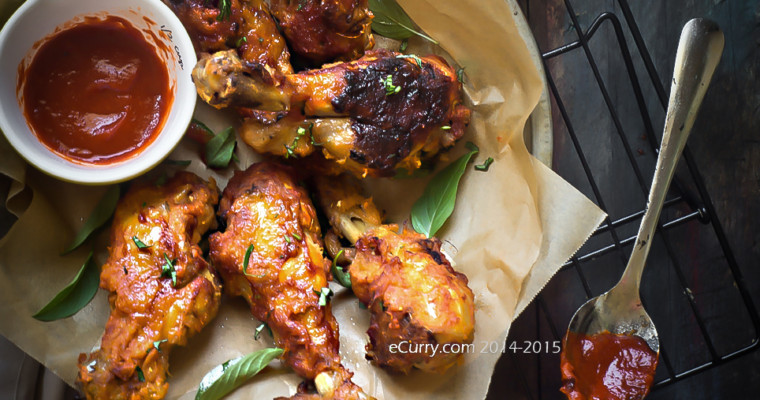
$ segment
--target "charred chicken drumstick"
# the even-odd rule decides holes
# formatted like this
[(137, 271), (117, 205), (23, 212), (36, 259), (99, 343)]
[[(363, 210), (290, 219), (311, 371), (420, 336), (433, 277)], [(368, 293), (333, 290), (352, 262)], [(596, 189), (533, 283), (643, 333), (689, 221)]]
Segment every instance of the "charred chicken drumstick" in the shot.
[(198, 243), (204, 233), (215, 226), (214, 207), (218, 201), (218, 192), (214, 182), (207, 183), (191, 173), (179, 173), (161, 187), (151, 184), (133, 187), (120, 202), (116, 210), (112, 226), (108, 260), (102, 267), (100, 286), (110, 292), (111, 311), (99, 349), (89, 355), (80, 354), (78, 381), (87, 399), (162, 399), (168, 388), (168, 357), (173, 347), (186, 344), (189, 337), (202, 329), (216, 314), (220, 300), (221, 286), (202, 255)]
[(329, 264), (323, 257), (319, 225), (311, 201), (303, 188), (297, 186), (287, 169), (271, 163), (258, 163), (243, 172), (237, 171), (224, 190), (218, 214), (226, 221), (226, 231), (213, 234), (210, 238), (210, 258), (220, 273), (230, 294), (245, 297), (254, 316), (270, 327), (276, 345), (284, 350), (283, 358), (300, 376), (314, 381), (321, 398), (340, 399), (369, 399), (350, 379), (352, 374), (341, 365), (339, 353), (339, 331), (329, 303), (320, 298), (328, 283)]
[[(379, 365), (396, 371), (407, 372), (413, 368), (442, 373), (459, 359), (460, 355), (453, 351), (458, 345), (472, 343), (474, 327), (474, 300), (466, 276), (455, 271), (440, 249), (441, 243), (437, 238), (428, 238), (406, 228), (399, 234), (397, 225), (381, 225), (381, 217), (372, 200), (362, 196), (358, 181), (351, 176), (343, 175), (339, 178), (319, 176), (316, 181), (319, 200), (326, 212), (332, 226), (355, 245), (355, 253), (348, 269), (353, 292), (371, 311), (367, 357)], [(328, 235), (327, 250), (335, 256), (338, 252), (338, 240), (330, 240)], [(402, 353), (394, 350), (410, 344), (426, 351)]]
[(192, 73), (201, 98), (217, 107), (240, 105), (288, 114), (266, 124), (252, 118), (245, 122), (241, 132), (243, 139), (257, 151), (284, 156), (306, 156), (320, 147), (324, 156), (357, 175), (389, 176), (394, 174), (396, 168), (417, 169), (423, 156), (435, 154), (442, 148), (449, 147), (462, 136), (469, 119), (469, 110), (462, 104), (461, 87), (454, 69), (438, 56), (423, 57), (407, 56), (384, 50), (370, 52), (356, 61), (328, 65), (321, 69), (286, 75), (283, 85), (272, 86), (246, 73), (235, 51), (219, 52), (200, 61)]
[(368, 0), (271, 0), (270, 4), (273, 15), (278, 20), (292, 52), (302, 58), (311, 66), (318, 66), (331, 61), (339, 60), (348, 61), (360, 57), (364, 51), (373, 48), (374, 42), (370, 27), (372, 15), (368, 7)]

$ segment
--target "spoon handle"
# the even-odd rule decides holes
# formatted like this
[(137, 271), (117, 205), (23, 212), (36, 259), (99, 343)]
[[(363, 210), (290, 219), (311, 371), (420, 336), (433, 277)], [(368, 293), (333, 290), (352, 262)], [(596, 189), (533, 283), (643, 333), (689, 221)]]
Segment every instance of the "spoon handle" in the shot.
[(642, 274), (663, 204), (678, 161), (684, 148), (697, 114), (698, 110), (722, 53), (724, 44), (724, 36), (720, 29), (713, 21), (697, 18), (689, 21), (682, 30), (676, 56), (673, 78), (662, 140), (646, 210), (640, 226), (631, 256), (619, 284), (635, 291), (637, 296)]

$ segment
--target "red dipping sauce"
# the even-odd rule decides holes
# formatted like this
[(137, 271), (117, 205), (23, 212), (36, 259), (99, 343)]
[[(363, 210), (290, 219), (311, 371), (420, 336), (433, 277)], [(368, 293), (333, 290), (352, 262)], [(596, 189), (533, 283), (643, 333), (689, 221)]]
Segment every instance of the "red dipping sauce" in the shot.
[(658, 354), (651, 350), (643, 339), (633, 335), (618, 335), (606, 332), (589, 336), (569, 332), (565, 338), (561, 355), (561, 366), (563, 386), (561, 390), (571, 400), (639, 400), (646, 396), (653, 381), (658, 360)]
[(111, 16), (102, 19), (91, 17), (48, 38), (39, 48), (27, 69), (20, 68), (19, 81), (23, 81), (23, 106), (25, 116), (31, 129), (43, 144), (65, 159), (83, 164), (109, 164), (130, 158), (149, 145), (161, 130), (167, 118), (173, 99), (167, 67), (157, 53), (156, 48), (148, 42), (140, 31), (123, 18)]

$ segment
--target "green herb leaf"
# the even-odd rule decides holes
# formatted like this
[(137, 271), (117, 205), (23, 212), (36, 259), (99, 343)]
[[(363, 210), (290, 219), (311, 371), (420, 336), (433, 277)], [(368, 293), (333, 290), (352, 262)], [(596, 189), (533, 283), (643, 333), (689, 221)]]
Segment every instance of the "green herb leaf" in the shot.
[(493, 157), (489, 157), (480, 165), (476, 165), (474, 166), (475, 170), (482, 171), (484, 172), (488, 170), (490, 166), (494, 161)]
[(457, 68), (456, 73), (457, 79), (460, 83), (464, 83), (464, 68), (460, 68)]
[(331, 297), (333, 296), (333, 292), (328, 286), (324, 287), (318, 292), (319, 296), (319, 306), (322, 307), (326, 306), (329, 302)]
[(409, 59), (413, 59), (419, 68), (423, 68), (423, 64), (421, 58), (416, 55), (410, 54), (412, 55), (397, 55), (396, 58), (404, 59), (408, 58)]
[(155, 341), (153, 343), (153, 348), (154, 348), (159, 352), (161, 352), (160, 345), (160, 344), (168, 341), (168, 339), (161, 339), (163, 340)]
[(331, 271), (338, 283), (347, 288), (351, 288), (351, 282), (350, 273), (344, 270), (341, 266), (337, 265), (337, 261), (338, 259), (344, 251), (342, 248), (335, 257), (332, 262)]
[(256, 340), (258, 340), (260, 338), (261, 332), (265, 329), (270, 329), (266, 323), (262, 323), (255, 329), (254, 338)]
[(141, 382), (145, 382), (145, 378), (142, 369), (138, 366), (135, 367), (135, 372), (137, 373), (138, 381)]
[(236, 41), (236, 45), (235, 47), (239, 48), (243, 43), (247, 43), (247, 37), (243, 36)]
[(246, 251), (244, 258), (243, 267), (243, 272), (245, 276), (254, 276), (248, 273), (249, 259), (252, 252), (254, 248), (253, 244), (250, 244)]
[(468, 163), (474, 154), (478, 153), (478, 148), (468, 141), (467, 146), (470, 151), (443, 169), (432, 178), (421, 197), (413, 204), (411, 213), (412, 225), (416, 231), (430, 237), (434, 236), (450, 216), (454, 208), (459, 183)]
[(165, 161), (167, 162), (166, 163), (170, 165), (183, 166), (187, 166), (191, 164), (191, 160), (173, 160), (169, 159)]
[(105, 224), (113, 214), (116, 208), (120, 194), (120, 189), (119, 185), (115, 185), (108, 189), (91, 213), (84, 224), (71, 243), (60, 255), (65, 255), (76, 249), (86, 241), (96, 229)]
[(387, 75), (384, 81), (383, 82), (385, 86), (386, 93), (386, 97), (396, 93), (400, 93), (401, 87), (393, 84), (393, 80), (392, 75)]
[(167, 278), (170, 277), (172, 281), (172, 286), (176, 288), (176, 282), (177, 276), (175, 267), (173, 261), (169, 259), (166, 253), (164, 253), (165, 264), (162, 266), (162, 270), (161, 277)]
[(143, 242), (136, 236), (133, 236), (132, 239), (138, 249), (142, 249), (149, 248), (152, 246), (147, 245)]
[(220, 12), (216, 19), (218, 21), (222, 21), (225, 19), (229, 20), (231, 15), (231, 4), (230, 0), (220, 0), (218, 6), (220, 10)]
[(297, 241), (301, 241), (302, 239), (302, 238), (299, 234), (295, 233), (292, 233), (292, 237)]
[(418, 31), (414, 28), (414, 24), (404, 10), (399, 6), (395, 0), (369, 0), (369, 7), (374, 15), (372, 23), (372, 30), (383, 36), (399, 40), (407, 39), (415, 34), (435, 44), (439, 43), (424, 33)]
[(224, 130), (210, 139), (206, 146), (206, 163), (209, 167), (216, 168), (226, 168), (229, 164), (233, 156), (236, 143), (234, 128), (233, 127), (229, 127)]
[(46, 305), (32, 316), (38, 320), (48, 322), (68, 317), (76, 313), (89, 303), (95, 295), (98, 289), (100, 280), (100, 272), (93, 260), (93, 254), (91, 251), (86, 260), (72, 281), (64, 288)]
[(407, 39), (403, 39), (401, 43), (399, 49), (400, 53), (401, 52), (407, 51), (406, 50), (408, 46), (408, 41)]
[(197, 400), (216, 400), (221, 398), (243, 384), (262, 370), (273, 360), (282, 354), (284, 350), (277, 348), (267, 348), (229, 361), (216, 367), (207, 373), (200, 383), (195, 398)]

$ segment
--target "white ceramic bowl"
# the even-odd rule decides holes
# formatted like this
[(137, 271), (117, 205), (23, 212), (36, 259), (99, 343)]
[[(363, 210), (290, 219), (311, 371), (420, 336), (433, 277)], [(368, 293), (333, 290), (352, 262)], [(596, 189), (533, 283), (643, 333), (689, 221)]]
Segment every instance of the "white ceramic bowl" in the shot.
[[(17, 152), (31, 164), (48, 174), (66, 181), (87, 184), (104, 184), (122, 181), (144, 173), (162, 161), (180, 141), (191, 119), (195, 107), (196, 91), (191, 78), (191, 71), (197, 60), (189, 36), (174, 13), (159, 0), (28, 0), (13, 14), (0, 33), (0, 129)], [(157, 50), (157, 54), (166, 62), (173, 95), (173, 102), (167, 119), (155, 140), (130, 158), (107, 165), (79, 164), (62, 158), (43, 145), (31, 130), (23, 114), (17, 92), (18, 69), (21, 62), (30, 62), (34, 54), (34, 45), (53, 33), (56, 29), (80, 20), (87, 16), (103, 17), (107, 15), (117, 16), (127, 20), (139, 30), (150, 30), (154, 35), (144, 34), (150, 44), (170, 51)], [(163, 46), (156, 46), (155, 40), (163, 41)]]

